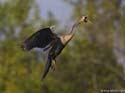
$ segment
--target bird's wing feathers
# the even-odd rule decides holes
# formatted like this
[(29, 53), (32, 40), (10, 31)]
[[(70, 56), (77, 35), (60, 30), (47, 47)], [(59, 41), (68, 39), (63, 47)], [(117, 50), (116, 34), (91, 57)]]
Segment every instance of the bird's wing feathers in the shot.
[(33, 48), (37, 47), (40, 48), (44, 48), (45, 47), (57, 37), (58, 36), (54, 33), (52, 31), (50, 28), (45, 28), (43, 29), (42, 29), (38, 31), (32, 35), (24, 41), (21, 47), (25, 50), (29, 51), (30, 50)]
[[(38, 31), (25, 40), (21, 46), (24, 50), (30, 51), (31, 49), (36, 47), (40, 48), (44, 48), (45, 50), (48, 49), (48, 48), (53, 46), (53, 45), (55, 41), (58, 36), (54, 33), (52, 32), (52, 28), (45, 28), (43, 29), (42, 29)], [(49, 71), (50, 68), (52, 63), (52, 59), (49, 55), (48, 58), (45, 68), (44, 73), (42, 79), (44, 79)], [(46, 46), (50, 46), (48, 47)]]

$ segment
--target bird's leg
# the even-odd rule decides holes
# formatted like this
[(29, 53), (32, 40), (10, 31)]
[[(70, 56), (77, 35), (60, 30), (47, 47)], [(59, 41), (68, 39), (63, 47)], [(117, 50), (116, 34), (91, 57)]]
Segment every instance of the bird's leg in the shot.
[(52, 60), (52, 64), (51, 67), (54, 72), (56, 68), (56, 60), (54, 60), (56, 59)]

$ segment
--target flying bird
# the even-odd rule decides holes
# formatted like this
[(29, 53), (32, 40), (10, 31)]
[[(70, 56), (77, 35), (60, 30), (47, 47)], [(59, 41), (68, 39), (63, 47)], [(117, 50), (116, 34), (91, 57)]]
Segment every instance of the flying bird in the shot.
[(42, 78), (43, 79), (44, 79), (49, 71), (49, 70), (51, 66), (52, 70), (55, 70), (56, 63), (56, 59), (57, 57), (62, 51), (67, 44), (73, 37), (75, 34), (77, 30), (76, 29), (79, 24), (83, 22), (85, 22), (85, 23), (89, 21), (87, 17), (88, 16), (83, 16), (77, 21), (76, 21), (72, 27), (71, 31), (67, 34), (58, 36), (57, 34), (53, 32), (53, 27), (43, 28), (45, 29), (40, 29), (40, 30), (36, 32), (28, 38), (22, 43), (21, 48), (26, 51), (29, 51), (33, 49), (34, 48), (41, 48), (45, 51), (49, 49), (48, 56), (44, 72)]

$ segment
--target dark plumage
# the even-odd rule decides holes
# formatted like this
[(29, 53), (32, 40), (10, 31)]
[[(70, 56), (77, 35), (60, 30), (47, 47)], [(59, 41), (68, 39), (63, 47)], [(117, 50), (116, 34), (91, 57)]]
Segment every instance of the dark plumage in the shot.
[(52, 61), (55, 61), (57, 56), (59, 55), (65, 46), (66, 45), (63, 45), (60, 39), (61, 38), (56, 38), (54, 42), (52, 47), (49, 52), (47, 61), (45, 69), (43, 75), (42, 79), (44, 79), (48, 72), (50, 67), (52, 66)]
[(44, 48), (54, 40), (57, 36), (55, 33), (54, 34), (50, 28), (45, 28), (43, 29), (42, 29), (38, 31), (31, 36), (25, 40), (21, 46), (24, 50), (29, 51), (33, 48), (37, 48), (35, 47), (40, 48)]
[(21, 48), (23, 48), (23, 50), (28, 51), (29, 51), (34, 48), (43, 48), (45, 50), (49, 50), (47, 49), (51, 48), (49, 52), (47, 61), (44, 73), (42, 79), (44, 79), (48, 72), (50, 67), (51, 67), (52, 60), (55, 60), (55, 57), (61, 52), (59, 48), (58, 48), (57, 52), (56, 50), (59, 42), (58, 41), (60, 40), (58, 36), (54, 33), (53, 32), (51, 28), (45, 28), (43, 29), (42, 29), (36, 32), (28, 38), (22, 43)]

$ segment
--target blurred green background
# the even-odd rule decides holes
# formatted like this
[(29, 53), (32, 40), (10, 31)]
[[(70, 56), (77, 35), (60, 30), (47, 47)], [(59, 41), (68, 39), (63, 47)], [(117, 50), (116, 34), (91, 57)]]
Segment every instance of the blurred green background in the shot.
[[(69, 21), (62, 26), (60, 21), (54, 15), (52, 11), (47, 14), (48, 15), (47, 19), (41, 18), (40, 15), (40, 9), (36, 0), (1, 0), (0, 7), (0, 93), (100, 93), (102, 89), (107, 89), (125, 90), (125, 0), (61, 0), (71, 6), (72, 10), (71, 14), (69, 16)], [(80, 15), (88, 15), (89, 19), (93, 22), (93, 24), (87, 23), (89, 24), (81, 24), (78, 28), (77, 34), (64, 50), (61, 55), (57, 59), (57, 67), (55, 72), (50, 71), (48, 75), (44, 81), (41, 81), (41, 77), (45, 64), (46, 54), (36, 50), (35, 49), (28, 53), (21, 50), (20, 45), (25, 39), (38, 29), (46, 27), (53, 25), (57, 26), (55, 32), (59, 34), (66, 33), (71, 30), (71, 25), (76, 20), (82, 16)], [(58, 8), (57, 11), (58, 14)]]

